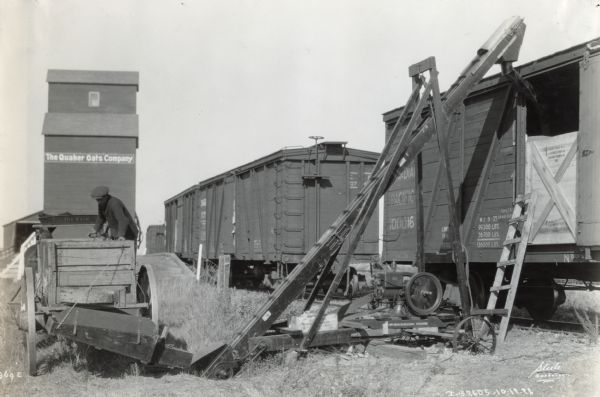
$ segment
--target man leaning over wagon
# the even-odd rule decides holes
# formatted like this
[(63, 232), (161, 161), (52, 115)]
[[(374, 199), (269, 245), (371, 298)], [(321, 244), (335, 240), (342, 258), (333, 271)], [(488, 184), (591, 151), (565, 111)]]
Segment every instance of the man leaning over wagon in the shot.
[(108, 187), (104, 186), (98, 186), (92, 190), (91, 195), (98, 203), (98, 214), (94, 228), (95, 232), (90, 234), (90, 238), (105, 235), (102, 231), (106, 223), (107, 228), (108, 238), (115, 240), (137, 240), (138, 231), (135, 222), (133, 218), (121, 200), (116, 197), (110, 195)]

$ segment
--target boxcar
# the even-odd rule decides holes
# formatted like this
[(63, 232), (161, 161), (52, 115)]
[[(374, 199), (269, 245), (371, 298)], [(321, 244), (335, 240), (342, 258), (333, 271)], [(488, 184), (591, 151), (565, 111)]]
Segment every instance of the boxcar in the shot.
[[(378, 157), (377, 153), (347, 148), (345, 142), (323, 142), (313, 147), (284, 149), (199, 183), (165, 201), (166, 248), (190, 263), (197, 260), (200, 245), (203, 258), (216, 263), (220, 255), (231, 255), (232, 277), (249, 279), (259, 284), (266, 274), (274, 278), (285, 276), (294, 264), (298, 263), (357, 193), (367, 180)], [(378, 220), (375, 216), (370, 222), (353, 256), (353, 262), (368, 262), (378, 255)], [(343, 246), (338, 261), (346, 253)]]
[[(451, 171), (461, 226), (460, 230), (471, 270), (471, 287), (479, 304), (483, 302), (500, 256), (515, 198), (520, 194), (536, 192), (537, 198), (517, 302), (527, 307), (533, 316), (548, 318), (564, 299), (564, 288), (559, 288), (554, 279), (573, 279), (583, 281), (589, 289), (592, 281), (600, 281), (600, 102), (600, 42), (596, 39), (515, 68), (527, 83), (516, 85), (504, 76), (495, 75), (482, 80), (469, 95), (458, 112), (450, 116), (449, 146)], [(384, 198), (384, 228), (382, 260), (387, 263), (412, 264), (416, 262), (450, 282), (456, 278), (452, 263), (445, 177), (440, 168), (437, 140), (432, 139), (409, 168), (400, 175)], [(383, 114), (387, 135), (396, 122), (400, 108)]]
[(146, 236), (146, 254), (151, 254), (156, 253), (165, 252), (166, 245), (165, 236), (165, 224), (161, 225), (149, 225), (147, 229)]

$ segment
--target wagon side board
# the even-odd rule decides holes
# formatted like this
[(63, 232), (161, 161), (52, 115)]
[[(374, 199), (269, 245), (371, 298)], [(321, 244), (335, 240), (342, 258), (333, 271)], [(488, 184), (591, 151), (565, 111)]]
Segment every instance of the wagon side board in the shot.
[(74, 303), (81, 304), (108, 304), (112, 306), (126, 307), (128, 303), (136, 303), (135, 256), (135, 243), (131, 241), (99, 241), (83, 239), (41, 239), (38, 245), (38, 267), (37, 272), (41, 280), (37, 295), (42, 297), (43, 303), (50, 306)]

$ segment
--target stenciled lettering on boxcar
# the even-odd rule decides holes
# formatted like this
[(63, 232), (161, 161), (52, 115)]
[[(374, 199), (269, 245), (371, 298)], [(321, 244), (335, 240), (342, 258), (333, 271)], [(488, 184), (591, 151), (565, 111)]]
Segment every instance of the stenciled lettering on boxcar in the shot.
[(359, 177), (359, 172), (355, 171), (350, 171), (349, 175), (349, 179), (348, 184), (349, 182), (349, 189), (358, 189), (359, 187), (359, 181), (360, 175)]
[(391, 231), (414, 229), (415, 227), (415, 218), (414, 214), (409, 216), (403, 216), (393, 217), (389, 219), (388, 225), (388, 229)]
[(385, 206), (384, 213), (385, 220), (384, 241), (386, 241), (384, 256), (393, 256), (394, 260), (400, 257), (403, 259), (410, 260), (415, 244), (417, 220), (415, 210), (416, 199), (415, 176), (415, 168), (412, 163), (403, 169), (401, 173), (397, 175), (395, 180), (392, 186), (385, 195)]
[(415, 169), (414, 164), (410, 164), (412, 165), (406, 167), (400, 174), (397, 178), (397, 180), (402, 181), (410, 180), (414, 180), (415, 174)]
[(365, 186), (368, 182), (372, 174), (372, 172), (364, 172), (363, 175), (364, 176), (362, 185)]
[(443, 250), (447, 250), (452, 249), (452, 238), (451, 234), (449, 230), (449, 226), (442, 226), (441, 231), (441, 241), (442, 241), (440, 249)]
[(400, 205), (415, 204), (415, 188), (407, 188), (389, 192), (388, 197), (389, 201), (389, 205)]
[(498, 248), (502, 246), (502, 240), (506, 232), (507, 220), (511, 218), (513, 209), (510, 207), (499, 209), (499, 214), (487, 215), (478, 217), (476, 228), (476, 242), (477, 248)]

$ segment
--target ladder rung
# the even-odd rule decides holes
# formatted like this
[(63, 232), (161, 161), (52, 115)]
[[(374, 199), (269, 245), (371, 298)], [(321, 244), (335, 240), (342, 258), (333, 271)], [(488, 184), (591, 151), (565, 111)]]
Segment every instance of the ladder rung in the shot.
[(496, 263), (498, 268), (503, 267), (514, 265), (516, 264), (516, 260), (513, 259), (513, 260), (504, 261)]
[(516, 218), (513, 218), (509, 220), (509, 224), (516, 224), (520, 222), (524, 222), (527, 218), (527, 216), (525, 215), (523, 215)]
[(504, 245), (507, 245), (519, 243), (521, 242), (521, 238), (519, 237), (517, 238), (509, 239), (504, 242)]
[(494, 315), (507, 316), (508, 314), (508, 310), (506, 309), (472, 309), (470, 312), (471, 315)]
[(490, 292), (497, 292), (503, 290), (508, 290), (512, 288), (513, 287), (509, 284), (505, 285), (497, 286), (493, 286), (490, 288)]

